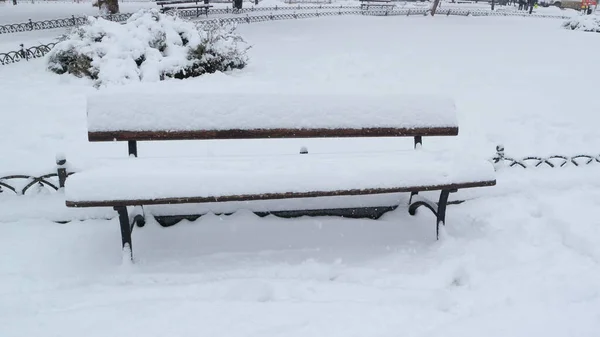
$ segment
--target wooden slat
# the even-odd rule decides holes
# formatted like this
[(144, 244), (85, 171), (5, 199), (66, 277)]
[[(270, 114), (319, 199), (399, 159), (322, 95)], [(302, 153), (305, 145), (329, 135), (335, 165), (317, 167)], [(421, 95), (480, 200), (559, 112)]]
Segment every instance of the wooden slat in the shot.
[(93, 201), (66, 201), (67, 207), (105, 207), (124, 206), (147, 205), (170, 204), (198, 203), (217, 202), (240, 201), (251, 201), (281, 199), (306, 198), (340, 196), (363, 195), (426, 191), (441, 190), (450, 190), (476, 187), (493, 186), (497, 183), (494, 179), (490, 181), (481, 181), (457, 184), (436, 185), (424, 186), (407, 186), (392, 188), (359, 189), (347, 190), (323, 191), (271, 193), (244, 195), (228, 195), (222, 196), (200, 197), (165, 198), (151, 199), (119, 200)]
[(437, 128), (373, 128), (351, 129), (263, 129), (243, 130), (239, 129), (223, 130), (203, 130), (181, 131), (89, 131), (88, 136), (89, 142), (116, 141), (149, 141), (172, 140), (198, 140), (221, 139), (249, 139), (282, 138), (329, 138), (352, 137), (403, 137), (426, 136), (454, 136), (458, 135), (458, 127), (441, 127)]

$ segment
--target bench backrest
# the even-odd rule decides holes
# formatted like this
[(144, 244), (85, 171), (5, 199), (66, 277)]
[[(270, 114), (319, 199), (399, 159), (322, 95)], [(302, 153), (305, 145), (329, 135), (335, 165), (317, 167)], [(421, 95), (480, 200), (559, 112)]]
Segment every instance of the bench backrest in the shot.
[(237, 93), (233, 94), (221, 93), (119, 93), (115, 94), (96, 94), (88, 97), (88, 141), (135, 141), (233, 139), (276, 138), (384, 137), (418, 137), (427, 136), (454, 136), (458, 134), (455, 105), (451, 99), (427, 96), (377, 95), (266, 94)]

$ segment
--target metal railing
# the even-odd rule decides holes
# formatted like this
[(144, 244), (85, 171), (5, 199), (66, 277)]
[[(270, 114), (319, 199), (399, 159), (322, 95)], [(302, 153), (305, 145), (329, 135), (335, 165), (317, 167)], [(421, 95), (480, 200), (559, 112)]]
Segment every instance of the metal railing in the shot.
[[(36, 21), (29, 20), (29, 22), (0, 25), (0, 34), (5, 34), (41, 30), (72, 27), (84, 24), (88, 22), (87, 16), (76, 17), (72, 16), (71, 18), (53, 19), (50, 20)], [(130, 13), (124, 13), (122, 14), (118, 14), (102, 16), (101, 17), (107, 20), (119, 22), (127, 20), (132, 14)]]
[[(70, 18), (57, 19), (38, 21), (29, 20), (29, 22), (0, 25), (0, 34), (4, 34), (49, 29), (73, 27), (87, 23), (87, 16), (77, 17), (73, 16)], [(210, 14), (224, 14), (235, 13), (239, 14), (256, 12), (273, 11), (313, 10), (320, 9), (328, 10), (345, 9), (358, 10), (361, 6), (338, 5), (340, 6), (325, 5), (305, 6), (299, 5), (297, 6), (251, 7), (238, 10), (229, 7), (223, 8), (214, 8), (209, 11)], [(543, 14), (529, 14), (521, 12), (506, 12), (476, 9), (478, 10), (472, 10), (452, 8), (446, 9), (438, 9), (436, 15), (491, 16), (512, 16), (569, 19), (570, 16)], [(101, 16), (103, 18), (111, 21), (120, 22), (126, 21), (133, 13), (122, 13), (120, 14)], [(419, 8), (395, 8), (387, 11), (388, 15), (404, 15), (396, 12), (412, 11), (414, 12), (425, 11), (429, 11), (429, 9)], [(196, 16), (196, 12), (194, 11), (194, 15), (187, 15), (187, 17)], [(186, 12), (184, 10), (179, 12)]]
[[(496, 154), (490, 160), (494, 165), (497, 171), (506, 168), (515, 168), (530, 169), (546, 167), (547, 168), (559, 169), (565, 167), (582, 167), (592, 165), (600, 165), (600, 155), (584, 154), (571, 155), (531, 156), (516, 158), (506, 156), (502, 145), (496, 146)], [(9, 191), (17, 195), (24, 195), (31, 191), (45, 189), (52, 191), (56, 191), (65, 186), (66, 178), (76, 172), (68, 171), (66, 159), (59, 157), (56, 162), (57, 166), (56, 172), (49, 173), (44, 175), (38, 176), (24, 174), (16, 175), (9, 175), (0, 177), (0, 195)]]
[(496, 148), (496, 155), (491, 160), (497, 169), (503, 167), (519, 167), (524, 169), (531, 168), (547, 167), (550, 168), (559, 168), (571, 166), (578, 167), (600, 163), (600, 155), (580, 154), (570, 156), (562, 155), (538, 156), (530, 156), (519, 158), (514, 158), (506, 156), (502, 145), (498, 145)]
[(55, 172), (50, 173), (39, 176), (27, 175), (28, 174), (9, 175), (0, 177), (0, 194), (10, 191), (17, 195), (24, 195), (29, 191), (35, 190), (39, 192), (40, 190), (45, 189), (51, 191), (57, 191), (65, 186), (65, 183), (68, 176), (74, 174), (74, 172), (68, 172), (66, 159), (62, 157), (57, 157), (56, 164), (57, 164)]
[(12, 51), (5, 53), (0, 53), (0, 65), (5, 65), (15, 63), (24, 60), (39, 58), (45, 56), (55, 45), (55, 43), (48, 43), (50, 44), (34, 46), (27, 48), (25, 48), (23, 44), (20, 45), (21, 49), (17, 51)]
[[(40, 30), (72, 27), (84, 24), (88, 21), (88, 16), (81, 16), (79, 17), (73, 16), (69, 18), (54, 19), (39, 21), (32, 21), (31, 18), (28, 22), (0, 25), (0, 34), (5, 34)], [(326, 9), (329, 8), (333, 9), (346, 8), (359, 8), (355, 6), (282, 6), (276, 6), (272, 7), (253, 7), (236, 10), (230, 7), (224, 8), (215, 8), (210, 10), (211, 14), (246, 13), (261, 11), (296, 10)], [(118, 14), (93, 17), (101, 17), (107, 20), (118, 22), (123, 22), (133, 15), (133, 13), (122, 13)]]
[[(225, 18), (207, 19), (196, 21), (201, 25), (209, 25), (221, 23), (252, 23), (268, 21), (309, 18), (325, 16), (346, 15), (391, 16), (409, 16), (413, 15), (420, 16), (431, 14), (429, 8), (387, 9), (380, 9), (362, 10), (354, 6), (304, 6), (298, 8), (305, 10), (313, 9), (316, 12), (308, 12), (258, 15), (251, 16), (249, 15)], [(21, 50), (0, 53), (0, 65), (4, 65), (41, 57), (48, 53), (55, 43), (24, 48), (21, 44)], [(450, 8), (446, 10), (438, 11), (436, 15), (477, 16), (506, 16), (505, 13), (466, 10)], [(229, 8), (218, 10), (224, 13), (247, 13), (257, 11), (264, 11), (270, 9), (285, 9), (289, 10), (290, 7), (275, 7), (252, 8), (239, 11)], [(171, 14), (186, 18), (198, 17), (198, 12), (194, 9), (179, 10)], [(114, 21), (124, 21), (131, 14), (120, 14), (117, 16), (109, 16)], [(88, 21), (77, 21), (76, 18), (68, 20), (80, 24)], [(326, 11), (318, 11), (322, 9), (326, 9)]]

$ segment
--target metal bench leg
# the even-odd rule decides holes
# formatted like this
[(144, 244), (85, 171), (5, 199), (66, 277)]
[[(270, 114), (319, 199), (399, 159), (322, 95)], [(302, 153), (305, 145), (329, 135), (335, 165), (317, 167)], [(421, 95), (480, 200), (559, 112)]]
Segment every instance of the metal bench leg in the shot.
[(435, 213), (437, 218), (436, 227), (436, 239), (439, 239), (439, 232), (440, 224), (444, 226), (445, 226), (445, 216), (448, 199), (449, 195), (452, 191), (448, 190), (442, 190), (440, 194), (440, 197), (437, 206), (437, 212)]
[(128, 214), (126, 206), (117, 206), (113, 208), (118, 212), (121, 232), (122, 242), (122, 247), (124, 254), (128, 249), (130, 256), (130, 258), (133, 262), (132, 239), (131, 234), (134, 226), (130, 223)]
[(436, 239), (439, 239), (439, 231), (440, 225), (445, 225), (445, 216), (446, 210), (449, 194), (457, 190), (442, 190), (440, 194), (439, 200), (437, 204), (433, 202), (428, 199), (418, 195), (418, 192), (411, 192), (411, 195), (409, 203), (409, 215), (415, 215), (418, 208), (424, 206), (432, 211), (432, 212), (436, 217)]

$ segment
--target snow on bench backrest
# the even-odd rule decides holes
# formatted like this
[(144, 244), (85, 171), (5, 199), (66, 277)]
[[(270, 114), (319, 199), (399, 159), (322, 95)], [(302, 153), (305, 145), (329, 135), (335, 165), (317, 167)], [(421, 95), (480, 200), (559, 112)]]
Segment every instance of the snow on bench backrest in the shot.
[[(422, 135), (455, 135), (458, 131), (455, 106), (451, 99), (432, 96), (380, 95), (274, 94), (234, 93), (230, 94), (212, 93), (167, 93), (163, 94), (151, 93), (114, 93), (110, 94), (95, 94), (88, 97), (87, 110), (89, 140), (111, 140), (115, 133), (167, 132), (171, 133), (200, 131), (299, 129), (318, 130), (349, 129), (355, 130), (380, 128), (413, 130), (418, 129), (439, 129)], [(105, 139), (100, 139), (103, 133)]]

